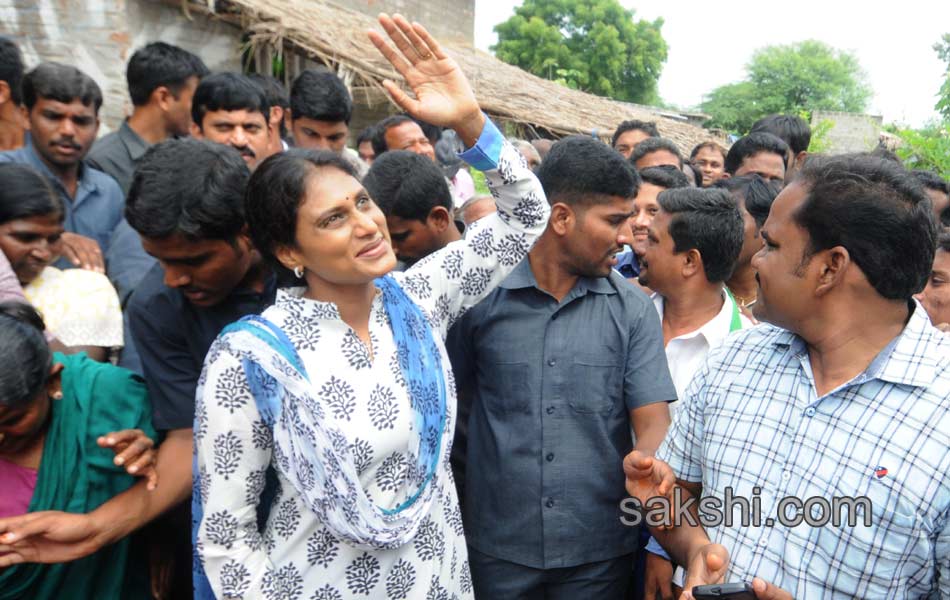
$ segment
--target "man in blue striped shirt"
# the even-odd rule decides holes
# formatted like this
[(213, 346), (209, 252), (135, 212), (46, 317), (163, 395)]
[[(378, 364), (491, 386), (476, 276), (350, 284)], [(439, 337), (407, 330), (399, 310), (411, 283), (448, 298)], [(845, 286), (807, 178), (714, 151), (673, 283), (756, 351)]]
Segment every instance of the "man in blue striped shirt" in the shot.
[[(923, 308), (911, 298), (924, 287), (935, 250), (936, 226), (922, 187), (901, 166), (864, 155), (812, 159), (776, 200), (761, 233), (766, 245), (753, 259), (760, 287), (754, 315), (769, 324), (739, 333), (709, 355), (705, 366), (691, 383), (655, 461), (633, 452), (625, 462), (628, 492), (643, 500), (668, 493), (674, 480), (700, 501), (704, 528), (684, 523), (653, 535), (688, 572), (686, 588), (702, 583), (751, 581), (759, 598), (917, 598), (950, 596), (950, 401), (950, 339), (931, 325)], [(734, 518), (731, 525), (716, 522), (711, 507)]]

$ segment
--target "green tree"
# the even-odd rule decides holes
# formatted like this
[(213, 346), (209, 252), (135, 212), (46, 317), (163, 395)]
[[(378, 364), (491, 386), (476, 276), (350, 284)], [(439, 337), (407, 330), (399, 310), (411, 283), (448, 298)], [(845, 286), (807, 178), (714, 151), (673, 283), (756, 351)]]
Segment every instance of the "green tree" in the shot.
[(634, 12), (623, 8), (617, 0), (525, 0), (512, 17), (495, 27), (499, 41), (492, 49), (498, 58), (541, 77), (561, 82), (569, 87), (630, 102), (648, 103), (658, 101), (657, 82), (667, 55), (667, 44), (661, 35), (662, 19), (651, 22), (634, 19)]
[(702, 105), (702, 110), (712, 116), (709, 125), (741, 133), (745, 133), (758, 118), (775, 113), (796, 114), (821, 110), (860, 112), (864, 110), (871, 95), (866, 76), (854, 55), (833, 48), (821, 42), (809, 40), (789, 45), (769, 46), (756, 51), (746, 66), (746, 79), (742, 82), (719, 87), (712, 91)]
[(943, 116), (944, 120), (950, 122), (950, 32), (943, 35), (942, 40), (934, 45), (934, 49), (937, 53), (939, 58), (947, 64), (947, 69), (942, 87), (938, 93), (938, 101), (934, 108)]

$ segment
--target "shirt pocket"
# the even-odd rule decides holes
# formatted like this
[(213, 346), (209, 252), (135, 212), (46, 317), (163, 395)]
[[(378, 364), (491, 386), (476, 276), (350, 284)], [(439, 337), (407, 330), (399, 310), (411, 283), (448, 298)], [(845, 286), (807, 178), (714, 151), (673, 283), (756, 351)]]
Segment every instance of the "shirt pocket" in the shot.
[(527, 362), (492, 362), (487, 371), (488, 375), (480, 385), (481, 399), (489, 413), (500, 414), (528, 413), (530, 404), (529, 367)]
[(574, 412), (585, 414), (610, 414), (615, 408), (622, 395), (621, 368), (618, 359), (608, 354), (597, 354), (579, 353), (574, 356), (571, 372), (573, 384), (570, 388), (569, 404)]
[(835, 531), (833, 525), (825, 525), (839, 537), (838, 543), (847, 550), (838, 553), (836, 557), (843, 569), (869, 580), (871, 587), (877, 585), (886, 586), (888, 582), (900, 576), (910, 557), (924, 558), (930, 554), (929, 542), (923, 528), (923, 520), (913, 499), (902, 491), (902, 483), (892, 474), (878, 479), (869, 467), (865, 474), (853, 471), (843, 474), (838, 483), (836, 491), (837, 498), (854, 498), (855, 513), (854, 526), (849, 522), (849, 509), (840, 509), (840, 527)]

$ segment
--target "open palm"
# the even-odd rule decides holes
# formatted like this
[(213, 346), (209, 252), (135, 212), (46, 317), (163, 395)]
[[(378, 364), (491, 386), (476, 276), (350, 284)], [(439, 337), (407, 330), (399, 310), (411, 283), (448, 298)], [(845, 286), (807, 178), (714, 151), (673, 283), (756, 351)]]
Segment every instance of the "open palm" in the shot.
[(481, 122), (481, 115), (476, 98), (467, 79), (456, 61), (446, 55), (436, 40), (420, 24), (411, 24), (398, 14), (393, 17), (381, 14), (379, 22), (397, 48), (390, 46), (379, 32), (372, 31), (368, 32), (371, 41), (403, 77), (415, 96), (411, 97), (391, 81), (385, 81), (384, 85), (396, 103), (411, 115), (426, 122), (459, 130)]

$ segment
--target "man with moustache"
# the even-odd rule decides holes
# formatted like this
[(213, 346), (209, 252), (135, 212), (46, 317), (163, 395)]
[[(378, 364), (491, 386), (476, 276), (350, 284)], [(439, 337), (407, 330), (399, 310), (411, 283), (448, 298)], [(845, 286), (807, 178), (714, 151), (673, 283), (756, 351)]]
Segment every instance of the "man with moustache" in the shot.
[[(631, 576), (638, 531), (620, 524), (619, 504), (624, 497), (621, 459), (632, 447), (631, 426), (639, 449), (650, 454), (665, 434), (669, 418), (667, 403), (677, 398), (666, 363), (658, 317), (648, 298), (613, 271), (616, 253), (631, 241), (630, 217), (639, 182), (635, 170), (621, 155), (593, 138), (577, 136), (558, 141), (536, 172), (553, 210), (547, 228), (532, 250), (495, 292), (462, 316), (450, 332), (447, 343), (461, 397), (471, 397), (463, 512), (475, 592), (480, 597), (502, 599), (531, 597), (623, 599)], [(481, 220), (469, 227), (468, 240), (479, 240)]]
[(192, 103), (192, 116), (191, 133), (196, 138), (230, 146), (239, 152), (251, 171), (272, 153), (270, 142), (270, 107), (264, 90), (247, 76), (235, 73), (226, 72), (211, 75), (202, 79), (195, 92)]
[(51, 62), (41, 64), (25, 75), (22, 82), (23, 105), (27, 111), (30, 134), (29, 143), (19, 149), (0, 153), (0, 162), (12, 162), (29, 165), (47, 177), (61, 198), (65, 211), (63, 242), (64, 258), (56, 265), (62, 267), (75, 266), (105, 272), (104, 254), (109, 248), (110, 238), (122, 219), (124, 196), (119, 186), (113, 178), (89, 166), (84, 160), (94, 141), (99, 127), (98, 113), (102, 103), (102, 94), (98, 85), (87, 75), (74, 67)]
[(634, 201), (634, 211), (631, 217), (632, 238), (629, 244), (632, 249), (617, 256), (616, 270), (628, 280), (636, 280), (639, 274), (639, 257), (643, 256), (647, 248), (649, 227), (658, 211), (657, 196), (664, 190), (689, 187), (688, 178), (678, 168), (671, 166), (648, 167), (639, 172), (641, 182)]
[[(901, 165), (869, 155), (813, 157), (776, 199), (761, 232), (765, 245), (753, 259), (760, 287), (753, 314), (765, 324), (733, 335), (710, 353), (674, 413), (669, 433), (653, 459), (634, 451), (625, 461), (628, 491), (642, 502), (657, 495), (670, 497), (673, 482), (694, 497), (722, 502), (727, 493), (760, 501), (762, 521), (736, 527), (700, 526), (684, 519), (670, 530), (650, 530), (675, 561), (687, 568), (686, 588), (705, 583), (751, 581), (757, 598), (779, 599), (833, 597), (888, 598), (950, 597), (950, 525), (946, 522), (950, 509), (950, 338), (933, 327), (913, 295), (923, 289), (932, 266), (937, 235), (930, 204), (920, 184)], [(832, 499), (867, 499), (842, 511), (831, 508)], [(803, 504), (782, 506), (787, 498), (796, 498)], [(808, 519), (800, 527), (782, 519)], [(813, 499), (824, 499), (829, 505), (810, 504)]]

